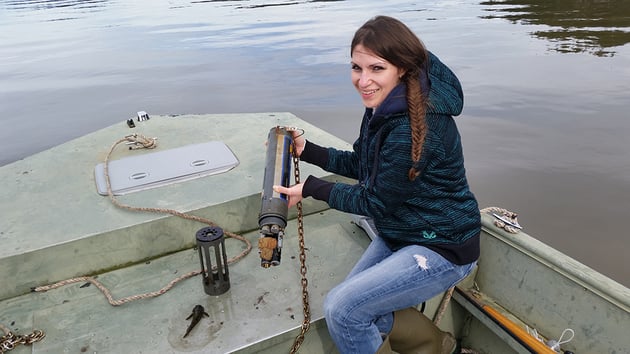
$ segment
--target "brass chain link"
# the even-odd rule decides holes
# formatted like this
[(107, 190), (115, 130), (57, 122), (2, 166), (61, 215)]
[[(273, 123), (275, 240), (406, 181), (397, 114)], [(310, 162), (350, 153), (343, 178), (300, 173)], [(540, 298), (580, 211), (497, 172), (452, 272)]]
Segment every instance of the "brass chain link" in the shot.
[[(296, 205), (298, 213), (297, 217), (298, 231), (298, 236), (300, 252), (299, 256), (300, 262), (300, 267), (302, 291), (302, 297), (304, 320), (301, 326), (300, 332), (295, 339), (290, 351), (291, 354), (297, 353), (297, 352), (304, 340), (305, 335), (310, 326), (310, 310), (308, 288), (307, 290), (308, 282), (306, 275), (307, 271), (306, 262), (306, 258), (304, 237), (303, 216), (302, 204), (300, 200)], [(300, 184), (299, 160), (294, 140), (293, 145), (293, 155), (294, 169), (295, 183)]]
[(5, 353), (12, 350), (20, 344), (25, 345), (29, 345), (33, 343), (41, 340), (45, 337), (45, 333), (40, 330), (35, 330), (31, 333), (26, 335), (16, 335), (12, 332), (8, 331), (4, 336), (0, 337), (0, 353)]

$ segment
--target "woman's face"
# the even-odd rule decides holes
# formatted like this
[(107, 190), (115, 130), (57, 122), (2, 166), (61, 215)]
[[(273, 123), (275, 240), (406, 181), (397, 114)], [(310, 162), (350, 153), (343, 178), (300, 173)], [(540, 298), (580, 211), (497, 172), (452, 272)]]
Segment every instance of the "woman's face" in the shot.
[(351, 78), (353, 83), (360, 95), (365, 106), (369, 108), (374, 108), (378, 107), (397, 84), (399, 83), (404, 71), (384, 59), (377, 56), (370, 50), (360, 44), (356, 45), (352, 53), (351, 64), (352, 71)]

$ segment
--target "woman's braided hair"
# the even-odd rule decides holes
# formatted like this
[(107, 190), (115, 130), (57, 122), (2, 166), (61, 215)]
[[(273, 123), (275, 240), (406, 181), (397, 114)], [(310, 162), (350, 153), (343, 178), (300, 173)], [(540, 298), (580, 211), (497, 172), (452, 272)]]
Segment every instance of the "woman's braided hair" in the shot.
[(377, 16), (368, 21), (356, 31), (351, 46), (351, 53), (357, 45), (362, 45), (378, 56), (386, 60), (398, 68), (403, 70), (404, 74), (400, 79), (407, 85), (407, 102), (410, 120), (412, 145), (411, 156), (413, 163), (408, 173), (409, 180), (414, 181), (420, 174), (418, 168), (426, 135), (426, 122), (425, 117), (428, 100), (428, 92), (423, 92), (420, 81), (420, 77), (426, 77), (427, 71), (428, 53), (423, 43), (406, 25), (394, 18), (386, 16)]

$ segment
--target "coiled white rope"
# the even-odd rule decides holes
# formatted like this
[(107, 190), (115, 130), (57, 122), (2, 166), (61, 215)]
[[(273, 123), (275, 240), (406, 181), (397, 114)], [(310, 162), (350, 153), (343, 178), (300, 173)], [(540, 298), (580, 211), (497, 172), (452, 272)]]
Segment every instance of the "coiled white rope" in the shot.
[(494, 224), (496, 226), (503, 229), (508, 232), (516, 234), (522, 229), (518, 222), (518, 215), (515, 213), (506, 209), (501, 208), (497, 207), (486, 207), (488, 208), (480, 209), (481, 213), (489, 214), (495, 217)]

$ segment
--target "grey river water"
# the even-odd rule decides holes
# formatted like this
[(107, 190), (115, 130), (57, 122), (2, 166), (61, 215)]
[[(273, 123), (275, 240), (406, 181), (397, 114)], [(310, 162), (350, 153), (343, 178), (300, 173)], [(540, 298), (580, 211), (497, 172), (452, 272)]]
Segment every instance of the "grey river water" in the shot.
[(465, 110), (457, 120), (462, 134), (470, 183), (482, 207), (499, 206), (519, 213), (519, 220), (529, 234), (629, 287), (630, 269), (628, 265), (630, 186), (630, 2), (625, 0), (540, 0), (478, 1), (466, 0), (390, 1), (354, 0), (342, 1), (82, 0), (0, 0), (0, 166), (115, 123), (122, 123), (141, 109), (153, 114), (222, 113), (288, 111), (348, 141), (356, 139), (363, 108), (350, 82), (349, 43), (356, 28), (373, 15), (384, 14), (402, 19), (423, 39), (424, 43), (459, 75), (465, 90)]

